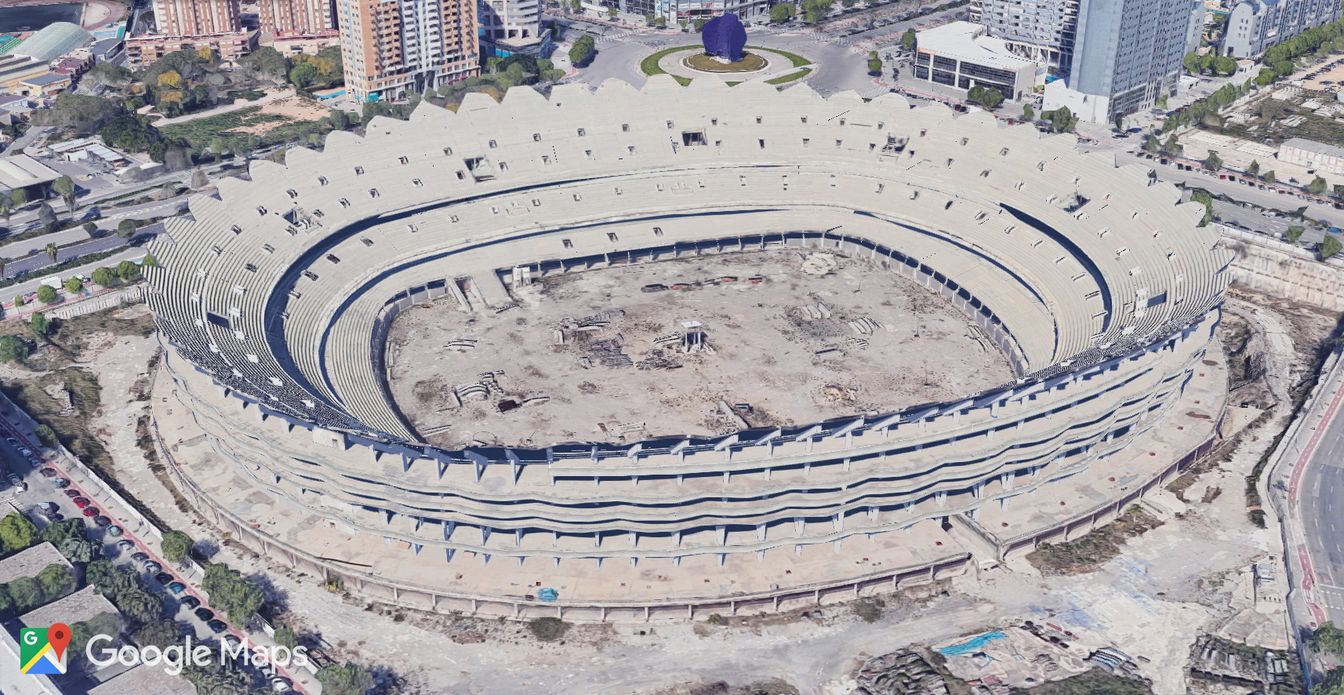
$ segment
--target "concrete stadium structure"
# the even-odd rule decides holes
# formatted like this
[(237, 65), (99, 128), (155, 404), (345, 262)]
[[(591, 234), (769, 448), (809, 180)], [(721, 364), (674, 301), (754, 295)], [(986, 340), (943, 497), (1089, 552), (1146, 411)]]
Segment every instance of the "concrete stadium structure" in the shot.
[[(978, 542), (1014, 549), (1036, 537), (1028, 526), (1003, 544), (977, 520), (1017, 517), (1068, 534), (1081, 519), (1094, 522), (1208, 448), (1220, 421), (1224, 386), (1210, 342), (1228, 280), (1229, 255), (1175, 188), (1099, 154), (1079, 154), (1072, 136), (1041, 137), (1031, 126), (1004, 127), (987, 114), (957, 116), (941, 105), (915, 108), (895, 94), (866, 102), (852, 93), (824, 99), (808, 89), (699, 80), (684, 88), (664, 76), (638, 90), (623, 83), (557, 86), (548, 99), (527, 88), (512, 88), (501, 103), (472, 93), (455, 113), (423, 104), (408, 121), (374, 119), (364, 136), (332, 132), (323, 151), (291, 149), (284, 164), (254, 160), (249, 181), (222, 179), (218, 198), (199, 196), (154, 244), (149, 297), (167, 351), (154, 398), (161, 443), (189, 497), (258, 548), (327, 576), (329, 570), (389, 589), (389, 601), (421, 591), (427, 608), (498, 603), (502, 612), (525, 616), (536, 585), (560, 586), (562, 599), (602, 612), (677, 604), (687, 608), (736, 597), (770, 600), (878, 579), (888, 585), (964, 567)], [(1018, 378), (1011, 384), (953, 402), (720, 437), (664, 437), (629, 445), (559, 442), (549, 448), (441, 450), (422, 444), (389, 395), (382, 358), (386, 329), (399, 310), (448, 293), (478, 312), (509, 304), (514, 282), (597, 267), (783, 245), (829, 248), (870, 262), (871, 272), (899, 272), (951, 301), (998, 343)], [(1077, 497), (1084, 480), (1094, 505), (1063, 520), (1048, 517)]]

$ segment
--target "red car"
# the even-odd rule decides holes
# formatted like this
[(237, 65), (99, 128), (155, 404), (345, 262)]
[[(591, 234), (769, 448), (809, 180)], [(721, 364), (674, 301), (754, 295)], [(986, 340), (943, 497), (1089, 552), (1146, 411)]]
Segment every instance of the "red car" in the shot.
[(86, 498), (81, 496), (77, 496), (72, 499), (72, 501), (78, 508), (83, 509), (91, 505), (91, 501)]
[(99, 515), (99, 511), (96, 507), (84, 507), (82, 514), (86, 517), (94, 517)]

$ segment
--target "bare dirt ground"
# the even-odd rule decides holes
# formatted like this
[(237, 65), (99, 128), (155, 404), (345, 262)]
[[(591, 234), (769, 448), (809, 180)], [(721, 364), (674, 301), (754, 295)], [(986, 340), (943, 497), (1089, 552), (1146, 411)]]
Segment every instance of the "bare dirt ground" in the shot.
[[(872, 271), (867, 264), (832, 255), (835, 267), (823, 276), (801, 271), (805, 257), (794, 250), (739, 253), (587, 271), (549, 278), (520, 292), (520, 307), (499, 313), (464, 313), (452, 297), (408, 309), (396, 319), (389, 334), (390, 381), (395, 400), (429, 442), (444, 446), (487, 444), (532, 445), (574, 440), (636, 440), (653, 435), (724, 434), (749, 426), (789, 426), (849, 414), (882, 411), (965, 396), (1010, 381), (1011, 372), (1000, 352), (960, 312), (934, 294), (893, 273)], [(700, 322), (705, 348), (686, 350), (687, 321)], [(668, 288), (657, 292), (640, 291), (651, 284)]]
[(293, 122), (318, 120), (327, 117), (330, 113), (330, 109), (317, 103), (313, 100), (292, 96), (265, 102), (252, 118), (269, 117), (261, 122), (232, 129), (228, 132), (262, 135), (276, 128)]

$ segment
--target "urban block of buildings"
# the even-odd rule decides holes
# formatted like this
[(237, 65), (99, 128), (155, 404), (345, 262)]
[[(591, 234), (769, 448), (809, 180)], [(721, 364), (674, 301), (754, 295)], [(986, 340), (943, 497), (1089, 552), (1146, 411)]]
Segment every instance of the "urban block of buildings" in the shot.
[(421, 93), (479, 73), (479, 50), (476, 0), (336, 0), (337, 12), (346, 89), (360, 100), (401, 99), (411, 93)]
[(1243, 58), (1254, 58), (1259, 56), (1269, 47), (1301, 33), (1310, 28), (1338, 20), (1341, 15), (1341, 2), (1337, 0), (1237, 0), (1228, 13), (1226, 28), (1219, 47), (1220, 54)]
[(1344, 175), (1344, 147), (1301, 138), (1291, 138), (1279, 145), (1277, 158), (1281, 161), (1306, 167), (1310, 169), (1320, 169), (1335, 175)]

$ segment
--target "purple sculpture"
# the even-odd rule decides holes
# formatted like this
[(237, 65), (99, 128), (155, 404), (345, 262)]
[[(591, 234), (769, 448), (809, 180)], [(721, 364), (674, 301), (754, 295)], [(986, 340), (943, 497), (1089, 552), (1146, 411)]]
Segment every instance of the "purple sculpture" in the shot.
[(732, 13), (726, 13), (721, 16), (712, 19), (703, 26), (702, 33), (702, 40), (706, 54), (725, 59), (730, 62), (742, 60), (747, 39), (745, 29), (737, 16)]

